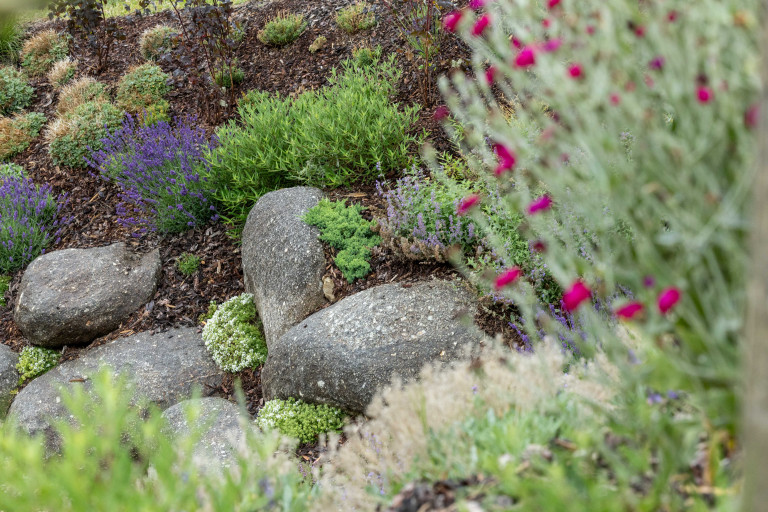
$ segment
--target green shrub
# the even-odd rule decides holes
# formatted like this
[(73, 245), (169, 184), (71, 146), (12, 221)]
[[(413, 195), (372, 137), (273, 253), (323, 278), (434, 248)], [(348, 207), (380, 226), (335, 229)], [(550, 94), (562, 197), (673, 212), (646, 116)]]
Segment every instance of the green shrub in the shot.
[(214, 78), (215, 82), (221, 87), (229, 88), (241, 84), (245, 77), (244, 71), (235, 64), (231, 69), (225, 66), (216, 71)]
[(0, 63), (13, 64), (18, 63), (19, 57), (19, 53), (22, 47), (23, 28), (15, 16), (5, 13), (0, 19)]
[(420, 143), (421, 137), (408, 134), (417, 119), (418, 106), (401, 109), (392, 100), (400, 74), (392, 58), (362, 70), (347, 60), (341, 73), (332, 70), (329, 85), (318, 91), (307, 91), (294, 100), (251, 90), (239, 103), (240, 123), (232, 121), (217, 130), (220, 146), (207, 158), (211, 163), (212, 179), (217, 188), (216, 198), (224, 208), (222, 216), (231, 221), (244, 222), (250, 207), (262, 194), (293, 181), (321, 187), (337, 187), (374, 181), (379, 174), (400, 169), (408, 164), (410, 151)]
[(284, 46), (293, 42), (302, 34), (307, 27), (307, 24), (303, 15), (280, 12), (276, 16), (266, 23), (265, 27), (259, 32), (257, 36), (260, 41), (265, 44), (275, 46)]
[(360, 47), (353, 50), (353, 59), (357, 66), (363, 68), (373, 65), (381, 60), (382, 47), (378, 45), (374, 49), (367, 46)]
[(49, 144), (49, 152), (55, 164), (76, 167), (86, 167), (85, 157), (102, 147), (101, 140), (122, 125), (123, 113), (118, 109), (109, 103), (101, 101), (90, 101), (79, 106), (56, 119), (49, 127), (46, 133), (46, 138)]
[(21, 166), (14, 163), (11, 162), (7, 163), (0, 163), (0, 179), (7, 177), (16, 177), (21, 178), (26, 177), (26, 170)]
[[(0, 275), (0, 307), (6, 307), (7, 303), (5, 298), (5, 294), (9, 289), (12, 277), (8, 275)], [(2, 165), (0, 165), (0, 174), (2, 171)]]
[(58, 89), (68, 84), (73, 79), (79, 62), (71, 60), (69, 56), (56, 62), (48, 73), (47, 77), (53, 88)]
[(202, 337), (213, 359), (222, 370), (234, 373), (247, 368), (254, 368), (264, 363), (267, 357), (267, 347), (251, 294), (242, 294), (228, 300), (216, 308), (215, 312), (203, 329)]
[(42, 113), (33, 112), (25, 114), (18, 114), (10, 118), (4, 117), (0, 117), (0, 160), (6, 159), (24, 151), (29, 145), (39, 134), (46, 119)]
[(177, 35), (177, 31), (172, 27), (165, 25), (157, 25), (147, 29), (141, 34), (139, 42), (139, 47), (141, 54), (146, 60), (155, 61), (162, 55), (173, 48), (174, 39)]
[(353, 34), (357, 32), (369, 29), (376, 25), (376, 18), (371, 6), (364, 2), (359, 2), (343, 8), (337, 13), (335, 20), (338, 26), (343, 30), (349, 34)]
[(346, 206), (345, 202), (332, 202), (325, 197), (315, 206), (307, 212), (303, 219), (308, 225), (317, 226), (321, 232), (319, 238), (339, 251), (333, 260), (349, 283), (356, 279), (365, 277), (371, 270), (369, 262), (371, 254), (370, 249), (380, 243), (381, 239), (370, 230), (373, 222), (364, 220), (361, 215), (362, 206), (358, 205)]
[(37, 33), (28, 39), (23, 45), (20, 56), (22, 64), (30, 75), (35, 77), (44, 75), (50, 70), (54, 63), (66, 57), (68, 52), (68, 41), (66, 37), (57, 33), (51, 29), (47, 29)]
[(30, 104), (32, 97), (34, 93), (34, 89), (28, 84), (24, 75), (11, 66), (0, 67), (0, 115), (7, 115), (22, 111)]
[(133, 115), (138, 115), (146, 111), (153, 111), (148, 117), (151, 123), (160, 120), (167, 120), (168, 102), (163, 98), (170, 90), (168, 83), (170, 76), (162, 71), (160, 67), (154, 64), (146, 63), (130, 70), (123, 76), (117, 86), (116, 101), (117, 107)]
[(309, 404), (292, 398), (286, 400), (276, 399), (266, 402), (260, 411), (256, 420), (259, 427), (265, 431), (276, 429), (282, 434), (297, 439), (304, 444), (314, 441), (319, 434), (334, 431), (340, 431), (344, 424), (345, 413), (341, 410), (327, 405)]
[(82, 104), (90, 102), (109, 102), (109, 97), (105, 85), (91, 77), (83, 77), (63, 87), (59, 94), (59, 99), (55, 110), (60, 117), (72, 111)]
[(182, 274), (186, 276), (190, 276), (196, 273), (202, 261), (200, 257), (196, 255), (189, 253), (184, 253), (179, 256), (177, 263), (177, 268)]
[(61, 354), (55, 350), (32, 346), (27, 346), (21, 351), (16, 368), (20, 375), (19, 384), (20, 385), (27, 380), (33, 379), (45, 373), (58, 364)]

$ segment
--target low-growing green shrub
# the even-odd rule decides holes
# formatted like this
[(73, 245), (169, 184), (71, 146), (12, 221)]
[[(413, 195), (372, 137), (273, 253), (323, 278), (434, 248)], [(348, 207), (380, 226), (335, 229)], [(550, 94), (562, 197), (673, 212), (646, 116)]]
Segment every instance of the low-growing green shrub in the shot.
[(374, 48), (366, 46), (362, 46), (353, 50), (353, 59), (358, 67), (364, 68), (372, 65), (378, 62), (381, 58), (382, 48), (378, 45)]
[[(9, 289), (12, 277), (8, 275), (0, 275), (0, 307), (6, 307), (7, 303), (5, 298), (5, 294)], [(0, 170), (2, 167), (0, 165)]]
[(22, 64), (31, 76), (43, 76), (48, 72), (55, 62), (60, 60), (67, 56), (68, 50), (68, 42), (67, 37), (59, 34), (52, 29), (48, 29), (37, 33), (24, 42), (20, 55)]
[(68, 84), (74, 77), (78, 65), (78, 61), (72, 60), (68, 57), (55, 62), (48, 73), (47, 77), (49, 81), (54, 88), (58, 89)]
[(309, 53), (314, 53), (320, 50), (327, 42), (327, 38), (322, 35), (318, 35), (308, 48)]
[(19, 374), (19, 385), (28, 380), (33, 379), (45, 373), (58, 364), (61, 355), (59, 351), (33, 346), (27, 346), (21, 351), (16, 368)]
[(26, 78), (23, 73), (10, 66), (0, 67), (0, 115), (7, 115), (22, 111), (25, 108), (30, 104), (34, 90), (27, 82)]
[(147, 29), (141, 34), (139, 42), (139, 48), (142, 56), (147, 60), (153, 61), (158, 60), (160, 56), (172, 49), (174, 44), (174, 40), (177, 35), (177, 31), (172, 27), (165, 25), (157, 25)]
[(359, 2), (341, 9), (337, 14), (335, 20), (338, 26), (343, 30), (349, 34), (353, 34), (357, 32), (369, 29), (376, 25), (376, 17), (370, 5), (364, 2)]
[(340, 431), (344, 424), (345, 413), (340, 409), (326, 405), (309, 404), (289, 397), (287, 400), (275, 399), (266, 402), (259, 412), (256, 422), (262, 430), (267, 431), (275, 429), (284, 435), (297, 439), (304, 444), (314, 441), (319, 434), (334, 431)]
[(63, 87), (59, 95), (59, 99), (56, 107), (56, 111), (59, 116), (63, 116), (83, 104), (94, 101), (103, 102), (109, 101), (109, 96), (103, 83), (97, 81), (91, 77), (83, 77)]
[(202, 336), (206, 346), (215, 362), (222, 370), (234, 373), (247, 368), (254, 368), (264, 363), (267, 357), (267, 347), (253, 300), (253, 295), (245, 293), (232, 298), (217, 307), (213, 315), (203, 329)]
[(304, 222), (320, 229), (320, 239), (339, 251), (333, 260), (348, 282), (364, 277), (371, 271), (370, 264), (371, 248), (379, 244), (381, 239), (370, 230), (373, 222), (367, 221), (361, 216), (362, 206), (356, 205), (346, 206), (345, 202), (332, 202), (325, 197), (303, 217)]
[(9, 158), (25, 150), (29, 145), (39, 134), (46, 119), (42, 113), (33, 112), (25, 114), (17, 114), (10, 118), (4, 117), (0, 117), (0, 160)]
[(82, 104), (56, 119), (48, 128), (45, 135), (49, 146), (49, 152), (55, 164), (76, 167), (83, 167), (87, 166), (85, 158), (90, 155), (91, 151), (100, 149), (102, 145), (101, 141), (111, 132), (119, 128), (123, 119), (123, 113), (117, 108), (111, 104), (103, 101), (91, 101)]
[(402, 108), (392, 101), (401, 72), (396, 68), (393, 57), (365, 68), (356, 67), (352, 61), (344, 61), (342, 72), (333, 70), (327, 86), (317, 91), (307, 91), (294, 100), (258, 91), (250, 91), (239, 103), (240, 122), (231, 121), (218, 129), (217, 133), (221, 146), (206, 158), (211, 162), (211, 175), (216, 187), (216, 198), (224, 208), (222, 215), (228, 220), (240, 223), (244, 221), (251, 206), (262, 194), (293, 181), (321, 187), (337, 187), (374, 181), (379, 174), (403, 168), (411, 161), (409, 154), (422, 139), (409, 133), (417, 118), (418, 107)]
[(307, 27), (307, 23), (302, 15), (283, 12), (279, 12), (276, 16), (266, 23), (265, 27), (259, 32), (257, 36), (260, 41), (265, 44), (275, 46), (284, 46), (293, 42), (302, 34)]
[(19, 53), (22, 47), (23, 29), (16, 16), (10, 15), (4, 12), (0, 20), (0, 63), (15, 64), (19, 61)]
[(216, 71), (214, 77), (215, 83), (221, 87), (228, 88), (239, 85), (244, 80), (245, 76), (244, 72), (236, 63), (230, 68), (225, 66)]
[(130, 70), (123, 76), (117, 86), (116, 99), (117, 106), (132, 115), (138, 115), (152, 108), (152, 114), (146, 118), (150, 123), (162, 120), (167, 120), (167, 112), (170, 104), (163, 98), (170, 90), (169, 82), (170, 76), (162, 71), (160, 67), (154, 64), (146, 63)]
[(0, 163), (0, 180), (7, 177), (13, 177), (22, 178), (26, 176), (26, 170), (21, 166), (11, 162), (6, 163)]
[(177, 263), (177, 268), (182, 274), (186, 276), (190, 276), (196, 273), (200, 265), (202, 260), (199, 256), (189, 253), (184, 253), (179, 256)]

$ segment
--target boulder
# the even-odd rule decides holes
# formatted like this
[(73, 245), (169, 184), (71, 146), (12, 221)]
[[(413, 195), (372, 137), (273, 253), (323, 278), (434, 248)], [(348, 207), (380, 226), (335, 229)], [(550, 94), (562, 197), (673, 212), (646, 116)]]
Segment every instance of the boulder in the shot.
[(268, 347), (288, 330), (325, 304), (322, 279), (326, 266), (323, 247), (318, 238), (319, 230), (304, 223), (300, 218), (324, 196), (320, 190), (308, 187), (294, 187), (268, 193), (261, 197), (249, 213), (242, 235), (242, 264), (246, 292), (253, 294), (255, 303), (264, 328), (266, 342)]
[[(163, 415), (168, 423), (168, 434), (174, 438), (184, 438), (194, 431), (200, 435), (194, 446), (192, 453), (193, 462), (200, 471), (206, 474), (221, 474), (227, 469), (237, 464), (237, 453), (244, 450), (246, 437), (246, 418), (242, 415), (238, 406), (222, 398), (210, 397), (180, 402), (164, 411)], [(192, 407), (199, 411), (195, 421), (191, 426), (187, 418), (187, 407)]]
[(19, 374), (16, 368), (19, 356), (6, 345), (0, 344), (0, 418), (4, 418), (13, 397), (12, 392), (18, 385)]
[(395, 373), (406, 380), (416, 377), (423, 366), (431, 362), (451, 362), (461, 357), (484, 337), (470, 322), (477, 308), (472, 295), (459, 284), (445, 281), (431, 281), (412, 285), (389, 284), (371, 288), (346, 298), (312, 315), (291, 329), (272, 345), (261, 376), (265, 399), (294, 397), (308, 402), (333, 405), (353, 413), (363, 412), (379, 387), (389, 384)]
[(14, 319), (24, 335), (32, 344), (49, 348), (59, 348), (65, 345), (84, 344), (114, 330), (136, 310), (151, 299), (156, 290), (161, 273), (161, 263), (158, 249), (143, 256), (129, 252), (123, 242), (104, 247), (87, 249), (66, 249), (45, 254), (37, 258), (27, 267), (21, 282), (17, 304), (14, 313)]
[(71, 389), (75, 386), (83, 386), (89, 391), (91, 387), (90, 377), (105, 365), (127, 376), (134, 384), (136, 393), (164, 409), (190, 397), (194, 388), (199, 387), (202, 395), (210, 395), (222, 382), (223, 374), (214, 363), (205, 347), (201, 336), (195, 328), (181, 328), (154, 335), (147, 332), (119, 339), (86, 352), (77, 359), (62, 363), (43, 375), (31, 381), (17, 396), (10, 407), (9, 416), (14, 418), (22, 428), (32, 435), (43, 431), (55, 446), (51, 425), (52, 420), (65, 418), (69, 415), (61, 401), (61, 390)]

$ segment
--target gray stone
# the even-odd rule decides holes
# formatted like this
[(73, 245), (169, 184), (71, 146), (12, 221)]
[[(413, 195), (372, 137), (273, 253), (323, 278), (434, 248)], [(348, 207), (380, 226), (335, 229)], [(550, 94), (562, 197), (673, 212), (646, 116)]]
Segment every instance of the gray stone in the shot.
[(195, 328), (181, 328), (153, 335), (147, 332), (116, 340), (88, 351), (75, 360), (64, 362), (43, 375), (31, 381), (17, 396), (10, 408), (9, 415), (17, 421), (19, 426), (32, 435), (43, 431), (54, 446), (56, 441), (51, 428), (52, 420), (67, 418), (68, 413), (61, 401), (61, 389), (71, 389), (75, 386), (84, 386), (89, 392), (92, 388), (91, 377), (102, 367), (106, 365), (126, 376), (134, 383), (136, 394), (165, 409), (191, 396), (194, 388), (199, 387), (202, 395), (210, 395), (215, 387), (221, 384), (223, 375), (209, 355), (201, 337)]
[(32, 344), (49, 348), (59, 348), (66, 345), (87, 343), (115, 329), (142, 305), (149, 301), (155, 292), (161, 273), (161, 264), (158, 250), (142, 256), (129, 252), (123, 243), (117, 243), (109, 246), (89, 249), (68, 249), (52, 252), (36, 258), (27, 268), (22, 279), (14, 319), (24, 335)]
[(307, 187), (295, 187), (271, 192), (261, 197), (250, 212), (242, 236), (242, 263), (246, 293), (252, 293), (263, 326), (268, 347), (288, 330), (325, 304), (322, 281), (326, 263), (322, 244), (318, 240), (319, 230), (304, 223), (300, 218), (324, 196), (320, 190)]
[(4, 418), (13, 397), (12, 392), (18, 385), (19, 374), (16, 368), (19, 356), (6, 345), (0, 344), (0, 418)]
[(430, 281), (407, 287), (397, 284), (377, 286), (348, 297), (316, 313), (291, 329), (272, 345), (261, 376), (265, 399), (294, 397), (308, 402), (333, 405), (354, 413), (363, 412), (378, 388), (387, 385), (396, 373), (406, 380), (416, 377), (423, 366), (431, 362), (451, 362), (461, 357), (484, 337), (463, 315), (471, 318), (477, 309), (472, 295), (459, 284), (443, 281)]
[[(194, 432), (200, 435), (191, 454), (196, 467), (206, 474), (220, 474), (237, 464), (237, 454), (245, 449), (246, 434), (245, 429), (247, 419), (242, 415), (238, 406), (222, 398), (210, 397), (183, 401), (162, 412), (168, 423), (168, 433), (175, 438), (183, 438)], [(199, 413), (194, 423), (190, 425), (187, 419), (187, 407), (195, 407)]]

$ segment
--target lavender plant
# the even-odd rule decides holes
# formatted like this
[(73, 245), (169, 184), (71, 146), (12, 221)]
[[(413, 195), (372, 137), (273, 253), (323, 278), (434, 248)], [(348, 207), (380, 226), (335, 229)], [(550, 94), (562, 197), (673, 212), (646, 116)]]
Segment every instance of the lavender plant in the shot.
[(122, 224), (140, 226), (139, 233), (145, 233), (150, 230), (166, 233), (179, 232), (218, 218), (215, 207), (209, 200), (213, 192), (205, 176), (208, 166), (202, 154), (216, 146), (216, 139), (207, 137), (203, 128), (194, 126), (194, 120), (177, 121), (174, 127), (165, 120), (149, 126), (139, 124), (136, 119), (129, 116), (123, 123), (122, 127), (101, 141), (102, 148), (91, 153), (87, 163), (105, 178), (115, 181), (121, 189), (122, 199), (118, 211)]
[(53, 194), (50, 185), (36, 186), (29, 178), (10, 175), (0, 178), (0, 274), (10, 273), (23, 267), (43, 252), (50, 243), (57, 240), (61, 228), (67, 220), (59, 215), (67, 200), (63, 195), (57, 199)]

